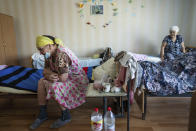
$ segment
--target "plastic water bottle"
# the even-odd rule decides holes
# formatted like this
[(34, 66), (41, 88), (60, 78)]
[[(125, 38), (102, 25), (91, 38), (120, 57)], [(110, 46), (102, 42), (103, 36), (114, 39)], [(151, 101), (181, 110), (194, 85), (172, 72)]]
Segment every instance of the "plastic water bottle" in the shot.
[(95, 110), (91, 115), (91, 127), (92, 131), (101, 131), (103, 128), (103, 120), (102, 113), (101, 115), (98, 111), (98, 108), (95, 108)]
[(104, 116), (104, 131), (115, 131), (115, 117), (112, 112), (110, 107), (108, 107), (108, 110)]

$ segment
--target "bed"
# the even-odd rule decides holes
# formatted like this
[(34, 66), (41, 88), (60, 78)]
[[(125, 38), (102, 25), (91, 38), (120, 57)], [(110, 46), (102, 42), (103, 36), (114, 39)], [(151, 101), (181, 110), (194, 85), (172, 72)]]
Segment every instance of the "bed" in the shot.
[[(0, 65), (0, 95), (2, 96), (10, 94), (15, 95), (33, 95), (38, 93), (36, 93), (37, 89), (37, 86), (38, 80), (42, 78), (42, 73), (44, 66), (44, 57), (38, 53), (34, 53), (31, 58), (31, 63), (33, 67), (34, 68), (27, 68), (20, 66), (14, 66)], [(92, 77), (92, 72), (93, 68), (99, 65), (102, 60), (101, 58), (94, 59), (85, 57), (86, 58), (80, 58), (80, 63), (83, 69), (87, 75), (89, 80), (91, 81)], [(32, 75), (27, 79), (27, 77), (25, 78), (29, 81), (27, 81), (23, 79), (24, 83), (23, 83), (22, 87), (15, 86), (15, 84), (12, 84), (13, 82), (10, 82), (18, 79), (20, 79), (26, 75), (28, 76), (29, 72), (30, 73), (33, 72), (35, 73)], [(4, 68), (8, 68), (5, 70), (8, 70), (7, 74), (1, 70)], [(7, 77), (9, 78), (7, 81), (8, 83), (4, 83), (6, 82), (5, 77), (5, 75), (8, 75)], [(32, 87), (30, 89), (25, 87), (29, 87), (29, 85), (30, 83)], [(22, 76), (18, 75), (23, 72)], [(10, 73), (13, 76), (9, 76)], [(16, 71), (19, 70), (18, 72)], [(4, 81), (5, 81), (5, 82), (1, 82)], [(14, 75), (15, 73), (15, 77)], [(5, 78), (2, 78), (3, 77)]]
[(28, 68), (21, 66), (6, 66), (4, 69), (0, 70), (0, 91), (1, 95), (6, 94), (36, 94), (38, 82), (43, 76), (42, 73), (43, 70), (39, 69)]
[[(142, 119), (145, 120), (147, 107), (147, 98), (150, 97), (191, 97), (193, 92), (196, 90), (195, 69), (195, 60), (195, 58), (192, 65), (188, 65), (190, 64), (192, 59), (190, 59), (191, 55), (196, 55), (191, 53), (196, 51), (196, 47), (186, 47), (187, 54), (190, 54), (190, 56), (188, 55), (185, 56), (184, 60), (180, 59), (175, 61), (178, 61), (178, 63), (174, 61), (170, 61), (171, 67), (173, 67), (175, 74), (176, 72), (178, 73), (178, 79), (176, 78), (175, 80), (176, 75), (172, 72), (171, 71), (172, 75), (167, 75), (171, 72), (167, 72), (163, 69), (158, 67), (154, 64), (149, 62), (140, 62), (139, 64), (143, 67), (145, 67), (145, 71), (143, 73), (142, 83), (136, 90), (134, 97), (141, 111), (142, 115)], [(171, 90), (165, 87), (170, 84), (174, 87), (176, 87), (176, 89), (171, 89)], [(163, 80), (161, 81), (160, 82), (158, 78), (160, 76), (168, 76), (165, 78), (163, 77)], [(160, 84), (159, 83), (161, 84), (156, 87), (162, 87), (160, 89), (156, 89), (155, 90), (156, 84)], [(181, 72), (177, 72), (178, 70), (178, 68), (184, 68)], [(172, 81), (168, 80), (169, 76)], [(165, 81), (167, 82), (172, 82), (170, 83), (166, 83), (165, 85)], [(176, 65), (180, 65), (176, 67), (175, 68)], [(159, 74), (159, 70), (161, 70), (160, 72)], [(147, 73), (146, 74), (146, 75), (143, 74)], [(168, 64), (170, 63), (165, 63)], [(158, 74), (160, 75), (155, 75)], [(193, 83), (188, 83), (191, 82)]]

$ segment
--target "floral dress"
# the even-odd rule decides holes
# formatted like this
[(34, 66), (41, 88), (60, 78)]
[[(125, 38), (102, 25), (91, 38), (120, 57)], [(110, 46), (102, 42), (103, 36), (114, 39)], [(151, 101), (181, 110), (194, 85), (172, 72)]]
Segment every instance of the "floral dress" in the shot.
[(49, 68), (52, 71), (59, 74), (68, 73), (68, 77), (66, 81), (64, 82), (56, 82), (52, 83), (46, 80), (43, 81), (45, 81), (45, 85), (48, 85), (47, 90), (47, 99), (51, 99), (52, 98), (56, 100), (59, 104), (66, 108), (71, 109), (75, 108), (79, 106), (85, 102), (85, 97), (86, 89), (88, 85), (88, 81), (87, 77), (85, 73), (81, 67), (78, 59), (72, 51), (67, 48), (65, 48), (61, 46), (59, 46), (56, 51), (54, 55), (47, 59), (46, 60), (45, 64), (45, 68)]
[(182, 55), (183, 53), (182, 47), (181, 43), (184, 42), (184, 41), (181, 35), (177, 35), (176, 37), (176, 41), (174, 42), (173, 42), (170, 36), (169, 35), (165, 37), (163, 41), (164, 42), (168, 43), (167, 44), (164, 51), (164, 58), (167, 60), (175, 59), (177, 57)]

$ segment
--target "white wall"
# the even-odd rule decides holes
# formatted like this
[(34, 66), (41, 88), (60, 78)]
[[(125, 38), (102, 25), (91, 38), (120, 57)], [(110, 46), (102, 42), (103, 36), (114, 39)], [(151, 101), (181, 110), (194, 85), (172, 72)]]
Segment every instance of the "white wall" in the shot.
[[(94, 16), (90, 15), (90, 3), (86, 4), (83, 11), (84, 13), (84, 18), (80, 18), (79, 9), (75, 4), (81, 0), (0, 0), (0, 12), (13, 16), (14, 19), (18, 51), (20, 60), (29, 59), (29, 56), (36, 51), (35, 42), (36, 36), (40, 34), (48, 34), (55, 35), (61, 38), (69, 48), (75, 52), (79, 56), (89, 56), (101, 48), (109, 46), (115, 51), (127, 50), (137, 53), (142, 53), (155, 55), (159, 54), (162, 39), (168, 34), (168, 28), (173, 25), (178, 25), (181, 29), (180, 33), (185, 37), (185, 44), (194, 45), (196, 44), (196, 38), (195, 36), (196, 26), (195, 22), (196, 18), (196, 2), (193, 0), (131, 0), (133, 1), (130, 5), (127, 0), (114, 0), (119, 11), (117, 16), (112, 16), (112, 9), (116, 8), (104, 0), (104, 15)], [(108, 27), (104, 28), (101, 26), (109, 21), (113, 21)], [(95, 25), (97, 29), (95, 29), (85, 23), (88, 21)], [(28, 64), (23, 61), (23, 65)], [(144, 8), (140, 7), (144, 4)]]
[(191, 12), (190, 19), (191, 23), (189, 24), (191, 25), (190, 28), (191, 26), (190, 31), (190, 38), (189, 45), (192, 46), (196, 46), (196, 1), (194, 0), (192, 0), (192, 5), (191, 9), (193, 9), (189, 11)]

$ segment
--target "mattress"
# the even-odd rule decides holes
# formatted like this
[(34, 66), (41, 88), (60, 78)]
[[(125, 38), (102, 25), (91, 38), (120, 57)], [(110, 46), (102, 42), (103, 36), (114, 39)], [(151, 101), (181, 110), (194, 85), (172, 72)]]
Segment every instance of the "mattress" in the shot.
[[(25, 90), (21, 90), (17, 89), (4, 86), (0, 86), (0, 93), (5, 93), (18, 94), (35, 94), (37, 93), (33, 92)], [(6, 65), (0, 65), (0, 70), (4, 69), (4, 68), (8, 66)]]
[(79, 58), (81, 67), (90, 67), (99, 66), (101, 61), (103, 60), (100, 58), (93, 59), (91, 58)]
[(16, 89), (32, 91), (36, 92), (37, 90), (38, 82), (42, 77), (43, 79), (43, 73), (42, 75), (43, 70), (41, 70), (30, 68), (25, 67), (21, 66), (8, 66), (6, 69), (2, 70), (0, 70), (0, 86), (4, 86), (11, 87)]
[(8, 87), (4, 86), (0, 86), (0, 91), (1, 93), (5, 93), (18, 94), (37, 94), (37, 93), (25, 90), (21, 90)]

